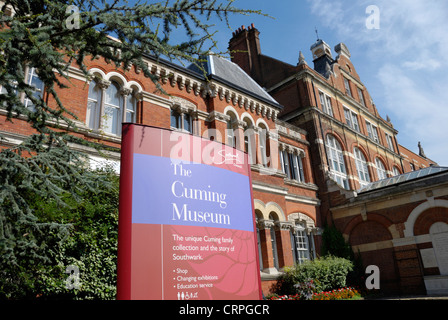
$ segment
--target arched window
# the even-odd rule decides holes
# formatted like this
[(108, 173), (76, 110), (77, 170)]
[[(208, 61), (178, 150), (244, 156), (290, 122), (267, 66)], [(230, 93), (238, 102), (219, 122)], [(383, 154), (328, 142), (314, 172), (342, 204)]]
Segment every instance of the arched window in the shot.
[(263, 269), (263, 258), (261, 242), (261, 238), (259, 224), (258, 225), (259, 220), (257, 210), (256, 213), (256, 222), (257, 240), (258, 249), (259, 261), (259, 267), (261, 272)]
[[(270, 229), (271, 242), (272, 246), (272, 250), (274, 266), (277, 270), (279, 269), (279, 265), (277, 249), (277, 242), (276, 237), (275, 228), (273, 225)], [(273, 221), (275, 220), (273, 216), (270, 213), (269, 218), (269, 219)]]
[(354, 148), (355, 160), (356, 166), (360, 184), (362, 188), (363, 187), (370, 183), (370, 177), (366, 160), (363, 154), (360, 150), (360, 149), (356, 147)]
[(396, 176), (401, 174), (399, 170), (396, 166), (393, 166), (392, 172), (393, 170), (393, 175)]
[(227, 121), (226, 135), (227, 137), (227, 144), (235, 148), (237, 147), (237, 137), (236, 133), (237, 127), (237, 119), (236, 115), (232, 112), (227, 111), (226, 115), (230, 117)]
[(121, 131), (121, 117), (123, 110), (123, 97), (120, 93), (120, 88), (117, 82), (112, 82), (109, 86), (106, 91), (104, 112), (103, 127), (105, 132), (114, 134), (118, 135)]
[[(35, 67), (31, 67), (33, 68), (27, 67), (27, 81), (26, 79), (27, 84), (33, 87), (33, 97), (37, 98), (38, 99), (42, 98), (43, 93), (44, 89), (44, 84), (40, 78), (38, 76)], [(35, 111), (34, 106), (31, 100), (25, 97), (24, 102), (25, 107), (29, 108), (30, 110)]]
[(92, 80), (89, 86), (89, 91), (86, 118), (86, 123), (88, 127), (94, 130), (102, 129), (104, 132), (119, 136), (121, 135), (121, 127), (123, 122), (135, 122), (136, 114), (137, 100), (133, 94), (132, 90), (128, 88), (123, 88), (118, 82), (114, 81), (109, 82), (100, 80)]
[(252, 123), (249, 118), (244, 118), (243, 120), (246, 124), (244, 131), (244, 136), (245, 152), (249, 153), (248, 154), (250, 164), (255, 164), (255, 159), (254, 157), (255, 153), (254, 132), (254, 128)]
[(334, 136), (330, 135), (327, 135), (326, 144), (328, 151), (329, 165), (330, 169), (330, 173), (335, 181), (340, 185), (346, 189), (349, 189), (349, 186), (347, 177), (347, 173), (345, 163), (341, 146)]
[(260, 159), (263, 166), (267, 167), (267, 152), (268, 154), (267, 145), (268, 131), (265, 125), (263, 124), (259, 124), (258, 136), (260, 153), (261, 159)]
[[(385, 167), (382, 161), (378, 158), (377, 159), (376, 157), (375, 162), (377, 169), (377, 173), (380, 181), (387, 178), (387, 175)], [(394, 169), (396, 170), (395, 166)]]
[(100, 118), (100, 113), (101, 93), (101, 89), (96, 81), (92, 80), (89, 87), (88, 102), (87, 108), (86, 123), (89, 128), (97, 130), (99, 128)]

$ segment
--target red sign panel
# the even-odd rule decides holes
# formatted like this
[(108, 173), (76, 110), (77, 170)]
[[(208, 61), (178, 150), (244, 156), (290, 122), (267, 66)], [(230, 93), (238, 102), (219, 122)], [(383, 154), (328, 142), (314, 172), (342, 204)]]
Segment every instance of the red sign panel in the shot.
[(220, 299), (261, 299), (257, 244), (250, 175), (250, 167), (245, 153), (225, 145), (196, 136), (163, 129), (132, 124), (123, 124), (120, 191), (118, 261), (118, 299), (192, 300)]

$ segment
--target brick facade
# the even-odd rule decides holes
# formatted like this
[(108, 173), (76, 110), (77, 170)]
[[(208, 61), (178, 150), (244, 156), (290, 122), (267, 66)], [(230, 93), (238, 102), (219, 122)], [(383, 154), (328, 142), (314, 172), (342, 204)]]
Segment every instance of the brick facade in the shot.
[[(141, 71), (132, 66), (127, 70), (119, 69), (101, 58), (86, 61), (91, 77), (87, 79), (75, 66), (69, 70), (70, 82), (66, 82), (69, 88), (57, 91), (62, 103), (77, 116), (78, 134), (87, 140), (101, 143), (116, 148), (117, 152), (111, 152), (109, 160), (119, 162), (121, 140), (119, 132), (110, 133), (105, 116), (105, 93), (111, 85), (117, 85), (119, 96), (134, 98), (134, 122), (174, 130), (186, 129), (172, 126), (171, 117), (174, 111), (182, 120), (191, 119), (189, 132), (232, 145), (241, 150), (246, 150), (245, 132), (250, 129), (255, 133), (250, 137), (253, 148), (252, 179), (263, 291), (266, 295), (283, 269), (305, 259), (311, 259), (320, 253), (321, 240), (318, 230), (327, 223), (335, 223), (356, 252), (360, 253), (365, 264), (374, 264), (380, 266), (382, 288), (391, 292), (424, 292), (428, 286), (424, 277), (443, 275), (439, 266), (433, 262), (434, 251), (430, 228), (439, 222), (448, 223), (448, 194), (445, 182), (432, 180), (430, 189), (419, 184), (405, 193), (400, 193), (393, 197), (376, 192), (362, 196), (356, 194), (368, 183), (436, 164), (422, 153), (418, 155), (397, 143), (397, 132), (390, 121), (382, 118), (350, 59), (350, 53), (344, 44), (339, 44), (334, 48), (338, 55), (334, 58), (328, 45), (320, 39), (312, 47), (314, 68), (310, 67), (301, 54), (295, 67), (262, 54), (258, 30), (252, 26), (238, 29), (229, 43), (230, 50), (241, 50), (229, 61), (217, 60), (236, 75), (238, 64), (247, 74), (238, 73), (237, 83), (251, 83), (250, 75), (259, 85), (250, 90), (212, 74), (209, 81), (192, 69), (180, 67), (167, 61), (157, 61), (148, 56), (146, 60), (149, 69), (160, 78), (163, 94)], [(5, 112), (0, 112), (0, 131), (11, 139), (1, 147), (13, 146), (33, 131), (23, 119), (14, 119), (12, 123), (7, 121)], [(88, 94), (94, 80), (98, 85), (101, 99), (94, 101), (101, 112), (95, 124), (89, 107), (93, 100)], [(306, 250), (299, 252), (295, 246), (298, 233), (306, 236)], [(345, 167), (340, 173), (335, 170), (335, 162)], [(84, 149), (93, 158), (99, 157), (94, 151)], [(228, 127), (233, 129), (233, 136), (229, 138)]]
[[(429, 233), (430, 227), (439, 222), (445, 223), (448, 215), (445, 206), (433, 207), (419, 216), (415, 222), (414, 234), (407, 235), (406, 225), (415, 209), (428, 201), (427, 196), (417, 200), (415, 194), (426, 194), (422, 184), (413, 183), (408, 192), (395, 197), (374, 191), (363, 197), (362, 187), (373, 182), (437, 165), (425, 155), (420, 145), (420, 154), (416, 154), (398, 143), (397, 132), (390, 120), (381, 118), (373, 100), (351, 61), (349, 49), (342, 43), (335, 46), (335, 58), (329, 45), (319, 39), (310, 47), (314, 58), (311, 67), (300, 52), (296, 66), (294, 66), (261, 54), (260, 33), (253, 25), (248, 28), (241, 28), (236, 31), (229, 43), (229, 50), (241, 50), (231, 58), (239, 65), (285, 108), (279, 115), (280, 119), (305, 130), (310, 144), (310, 154), (315, 182), (318, 187), (318, 197), (321, 202), (318, 226), (334, 223), (351, 245), (355, 253), (359, 253), (365, 265), (378, 265), (381, 271), (381, 286), (384, 291), (398, 293), (424, 293), (429, 286), (425, 275), (441, 275), (440, 270), (428, 263), (431, 267), (424, 267), (421, 255), (421, 248), (432, 248)], [(440, 185), (440, 178), (426, 181), (431, 194), (436, 192), (446, 196), (446, 185)], [(429, 251), (427, 261), (431, 261), (433, 251)], [(446, 174), (441, 180), (446, 182)], [(421, 237), (415, 242), (415, 236)]]
[[(282, 106), (228, 83), (217, 80), (206, 81), (203, 75), (186, 68), (180, 67), (165, 61), (157, 61), (147, 56), (147, 64), (154, 74), (160, 76), (160, 83), (165, 93), (160, 92), (151, 80), (134, 67), (124, 71), (100, 58), (86, 61), (91, 77), (87, 79), (74, 67), (69, 70), (70, 81), (64, 80), (69, 89), (57, 90), (62, 104), (77, 116), (78, 134), (86, 140), (97, 142), (116, 148), (117, 152), (111, 152), (109, 160), (118, 163), (121, 140), (119, 132), (111, 133), (105, 118), (106, 91), (113, 85), (117, 85), (119, 95), (123, 94), (125, 98), (131, 95), (136, 99), (134, 121), (141, 124), (169, 129), (174, 131), (180, 129), (171, 126), (171, 115), (172, 109), (191, 118), (191, 133), (213, 139), (227, 144), (231, 143), (226, 130), (230, 124), (234, 129), (236, 148), (243, 150), (245, 146), (244, 130), (253, 129), (254, 133), (250, 138), (255, 147), (253, 154), (252, 175), (254, 204), (259, 232), (263, 287), (268, 295), (268, 288), (284, 267), (294, 265), (291, 240), (291, 235), (297, 223), (304, 223), (308, 236), (313, 238), (316, 231), (319, 202), (310, 159), (310, 145), (307, 139), (307, 132), (278, 119)], [(14, 119), (12, 124), (6, 120), (6, 113), (0, 113), (1, 126), (0, 130), (17, 143), (32, 132), (30, 126), (22, 119)], [(303, 179), (290, 179), (282, 169), (280, 154), (281, 150), (302, 160)], [(96, 105), (102, 108), (100, 120), (92, 127), (88, 122), (93, 113), (89, 113), (89, 87), (94, 85), (94, 80), (101, 93)], [(266, 157), (263, 158), (260, 139), (266, 131)], [(98, 154), (92, 150), (84, 149), (93, 158), (98, 159)], [(50, 106), (56, 103), (45, 96)], [(234, 64), (228, 61), (229, 68)], [(262, 162), (266, 158), (268, 163)]]

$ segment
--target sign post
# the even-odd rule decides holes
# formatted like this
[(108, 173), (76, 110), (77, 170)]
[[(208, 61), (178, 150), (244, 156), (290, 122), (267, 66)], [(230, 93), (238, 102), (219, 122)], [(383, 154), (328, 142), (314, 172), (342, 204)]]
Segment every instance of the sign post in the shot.
[(118, 267), (118, 299), (191, 300), (216, 300), (261, 299), (258, 255), (249, 163), (246, 154), (229, 146), (188, 134), (135, 124), (123, 124), (120, 188)]

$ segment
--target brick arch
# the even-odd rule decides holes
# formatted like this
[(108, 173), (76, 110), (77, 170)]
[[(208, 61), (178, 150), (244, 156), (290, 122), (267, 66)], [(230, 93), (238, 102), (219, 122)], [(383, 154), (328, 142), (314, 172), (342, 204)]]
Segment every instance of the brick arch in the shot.
[(355, 142), (351, 144), (351, 152), (352, 150), (354, 154), (354, 148), (358, 148), (364, 156), (367, 162), (369, 162), (371, 160), (369, 156), (369, 154), (364, 146), (358, 143), (359, 142)]
[(400, 174), (403, 174), (401, 167), (397, 164), (395, 163), (393, 163), (391, 167), (391, 171), (393, 171), (394, 166), (398, 171)]
[(372, 220), (367, 220), (357, 224), (352, 228), (349, 234), (349, 241), (352, 246), (370, 243), (392, 239), (392, 235), (386, 226), (382, 223), (378, 221)]
[(93, 66), (88, 69), (88, 73), (90, 76), (94, 76), (95, 75), (101, 78), (101, 79), (105, 79), (106, 77), (107, 72), (105, 68), (101, 66)]
[(405, 237), (414, 236), (414, 229), (418, 218), (422, 213), (431, 208), (440, 207), (444, 208), (448, 208), (448, 200), (443, 200), (439, 199), (437, 200), (427, 201), (422, 203), (415, 208), (414, 209), (409, 215), (407, 220), (404, 224), (405, 226), (404, 233)]
[(389, 168), (389, 164), (388, 163), (385, 159), (381, 154), (376, 153), (374, 156), (374, 159), (373, 159), (376, 166), (376, 158), (378, 158), (382, 163), (383, 164), (386, 171), (391, 171), (391, 168)]
[(239, 114), (235, 108), (233, 106), (229, 105), (225, 107), (223, 111), (224, 114), (227, 115), (230, 113), (234, 115), (237, 120), (240, 120), (240, 118)]
[(281, 207), (281, 206), (274, 202), (270, 202), (266, 204), (262, 201), (258, 199), (254, 199), (254, 209), (259, 212), (262, 216), (263, 217), (259, 216), (257, 217), (262, 218), (268, 221), (270, 213), (274, 213), (274, 216), (278, 218), (279, 221), (286, 221), (285, 215)]
[(361, 215), (359, 215), (352, 219), (346, 226), (343, 231), (343, 234), (350, 236), (355, 228), (359, 225), (365, 222), (372, 222), (382, 226), (389, 233), (390, 237), (392, 240), (392, 236), (389, 230), (390, 226), (394, 223), (392, 221), (385, 217), (381, 215), (373, 213), (369, 213), (371, 214), (367, 214), (367, 219), (368, 220), (364, 221)]
[(414, 225), (414, 235), (416, 236), (430, 233), (430, 227), (435, 223), (439, 222), (443, 222), (448, 224), (448, 208), (442, 207), (432, 207), (422, 212), (417, 218)]
[(350, 151), (346, 149), (348, 148), (347, 147), (344, 141), (340, 135), (336, 132), (330, 130), (326, 130), (328, 131), (325, 134), (325, 139), (324, 143), (326, 144), (326, 140), (328, 135), (332, 135), (338, 142), (341, 146), (342, 151)]

